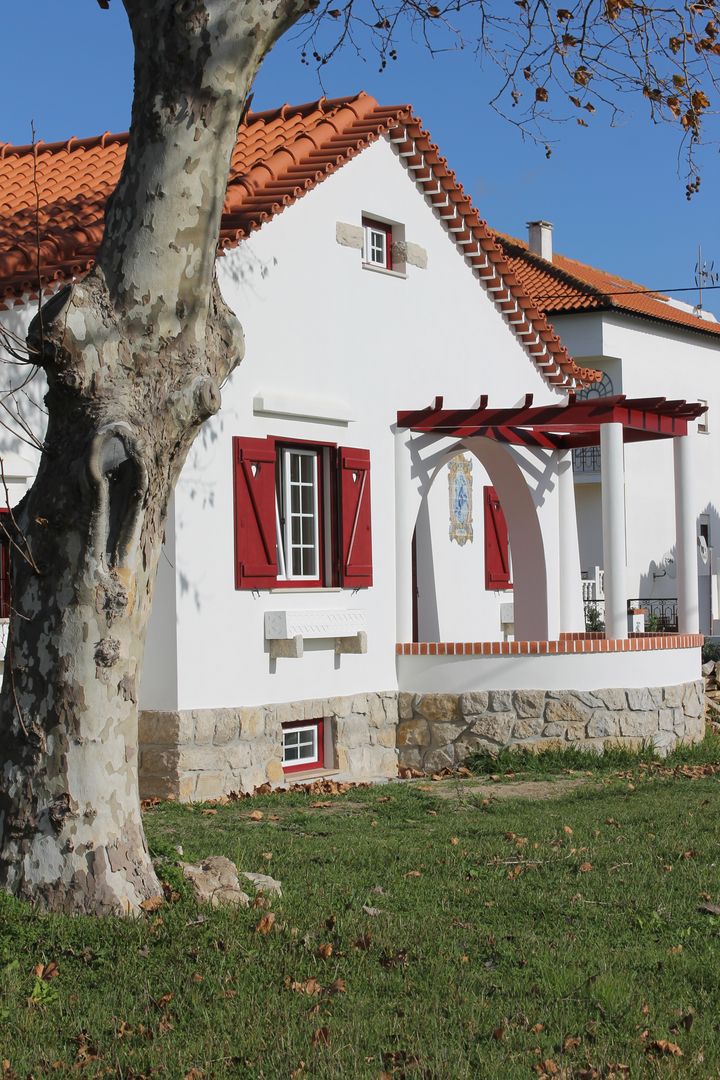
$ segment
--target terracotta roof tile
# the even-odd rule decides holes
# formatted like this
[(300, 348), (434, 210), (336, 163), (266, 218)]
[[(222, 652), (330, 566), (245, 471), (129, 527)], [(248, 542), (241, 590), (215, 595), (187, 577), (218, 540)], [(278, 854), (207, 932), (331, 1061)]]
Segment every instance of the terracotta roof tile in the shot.
[(611, 310), (672, 324), (715, 336), (720, 335), (720, 324), (671, 306), (665, 294), (645, 290), (642, 285), (559, 254), (553, 254), (552, 263), (530, 251), (525, 242), (496, 232), (495, 238), (504, 251), (513, 270), (529, 294), (535, 299), (538, 308), (549, 316), (591, 311)]
[[(398, 147), (403, 167), (420, 166), (408, 173), (437, 211), (462, 254), (527, 350), (548, 384), (567, 389), (600, 378), (599, 373), (576, 366), (531, 296), (526, 295), (525, 262), (509, 256), (488, 228), (409, 105), (382, 106), (364, 92), (352, 97), (316, 101), (248, 115), (240, 128), (233, 153), (220, 238), (221, 250), (240, 242), (384, 134)], [(41, 288), (48, 291), (55, 283), (83, 275), (90, 269), (102, 236), (105, 203), (121, 174), (128, 134), (105, 133), (100, 137), (18, 147), (0, 143), (0, 300), (18, 303), (38, 290), (38, 234)], [(36, 222), (36, 187), (39, 194), (39, 218)]]

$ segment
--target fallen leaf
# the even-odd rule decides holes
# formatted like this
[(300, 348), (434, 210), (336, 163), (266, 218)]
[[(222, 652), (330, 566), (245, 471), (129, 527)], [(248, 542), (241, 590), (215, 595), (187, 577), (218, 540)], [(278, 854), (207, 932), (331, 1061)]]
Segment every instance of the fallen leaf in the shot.
[(145, 913), (151, 913), (159, 909), (165, 901), (163, 895), (156, 895), (145, 899), (140, 902), (139, 906)]
[(422, 876), (421, 871), (417, 870), (412, 870), (404, 874), (405, 878), (418, 878)]
[(52, 961), (46, 965), (40, 963), (34, 967), (33, 972), (36, 978), (47, 981), (59, 976), (59, 969), (57, 963)]
[(253, 821), (259, 821), (263, 819), (264, 813), (260, 810), (255, 809), (249, 815), (249, 819)]
[(261, 917), (256, 927), (256, 931), (262, 935), (268, 935), (272, 929), (276, 919), (275, 913), (269, 912)]
[(498, 1041), (504, 1040), (505, 1036), (505, 1027), (501, 1025), (496, 1028), (492, 1031), (492, 1036), (493, 1040)]
[(545, 1027), (544, 1023), (536, 1023), (531, 1029), (532, 1033), (538, 1034), (543, 1031)]
[(333, 945), (329, 943), (319, 945), (317, 952), (319, 956), (323, 959), (329, 959), (333, 952)]
[(363, 905), (362, 909), (365, 914), (372, 917), (380, 915), (383, 912), (379, 908), (368, 905)]
[(589, 862), (583, 862), (579, 867), (579, 873), (587, 873), (592, 871), (594, 866)]
[(329, 1045), (330, 1041), (330, 1033), (328, 1027), (323, 1027), (315, 1030), (312, 1037), (312, 1045)]
[(568, 1036), (564, 1039), (563, 1046), (563, 1050), (567, 1052), (576, 1048), (581, 1045), (581, 1037), (576, 1037)]
[(658, 1039), (649, 1044), (648, 1050), (654, 1050), (665, 1055), (679, 1057), (683, 1056), (683, 1052), (677, 1044), (664, 1039)]
[(217, 815), (217, 809), (203, 809), (202, 814), (206, 816), (212, 816)]
[(455, 836), (450, 839), (450, 844), (453, 846), (457, 846), (459, 843), (459, 838)]
[(564, 827), (563, 825), (563, 830), (567, 835), (572, 836), (573, 834), (573, 830), (570, 826), (566, 825)]
[(720, 905), (711, 903), (704, 903), (698, 907), (698, 912), (713, 915), (720, 915)]

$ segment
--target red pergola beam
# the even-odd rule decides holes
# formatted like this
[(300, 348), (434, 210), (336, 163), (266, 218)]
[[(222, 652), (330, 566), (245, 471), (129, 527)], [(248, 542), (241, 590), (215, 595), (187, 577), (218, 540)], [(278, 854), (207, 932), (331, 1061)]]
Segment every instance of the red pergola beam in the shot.
[(482, 398), (478, 408), (463, 410), (447, 410), (442, 407), (442, 398), (437, 398), (433, 406), (421, 410), (399, 411), (397, 415), (398, 428), (463, 438), (481, 436), (518, 445), (531, 445), (555, 448), (596, 445), (599, 441), (600, 426), (605, 423), (622, 423), (625, 441), (630, 442), (687, 435), (687, 421), (695, 419), (706, 411), (707, 405), (657, 397), (629, 399), (622, 395), (578, 401), (571, 397), (566, 405), (532, 407), (532, 395), (527, 395), (523, 406), (506, 409), (487, 409), (487, 397)]

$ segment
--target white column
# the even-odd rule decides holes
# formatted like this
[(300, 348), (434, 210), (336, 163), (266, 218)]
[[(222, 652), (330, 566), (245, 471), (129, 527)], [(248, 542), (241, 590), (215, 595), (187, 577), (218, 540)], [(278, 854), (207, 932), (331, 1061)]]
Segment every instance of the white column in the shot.
[(626, 578), (624, 467), (623, 442), (623, 426), (620, 422), (600, 424), (602, 519), (606, 638), (624, 638), (628, 637)]
[(582, 599), (581, 572), (579, 553), (573, 467), (571, 450), (563, 453), (558, 453), (558, 505), (559, 527), (558, 543), (559, 573), (559, 601), (560, 631), (565, 632), (579, 632), (585, 629)]
[(412, 569), (412, 541), (417, 515), (417, 498), (414, 494), (411, 471), (412, 462), (409, 444), (413, 435), (410, 431), (403, 429), (396, 432), (395, 439), (395, 513), (396, 613), (396, 642), (412, 642), (413, 622)]
[(695, 433), (690, 431), (686, 436), (678, 437), (673, 439), (674, 461), (677, 584), (678, 596), (678, 631), (686, 634), (699, 632), (699, 593), (698, 580), (696, 503), (694, 495), (695, 470), (694, 465)]

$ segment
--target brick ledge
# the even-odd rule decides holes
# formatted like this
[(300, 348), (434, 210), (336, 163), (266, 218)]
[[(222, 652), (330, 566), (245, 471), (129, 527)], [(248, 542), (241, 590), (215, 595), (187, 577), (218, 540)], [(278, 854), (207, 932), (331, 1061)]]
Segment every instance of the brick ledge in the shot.
[(700, 648), (704, 642), (704, 636), (700, 634), (649, 635), (645, 634), (622, 639), (611, 639), (578, 635), (562, 636), (560, 640), (542, 641), (442, 642), (396, 643), (396, 655), (433, 656), (496, 656), (551, 655), (627, 652)]

